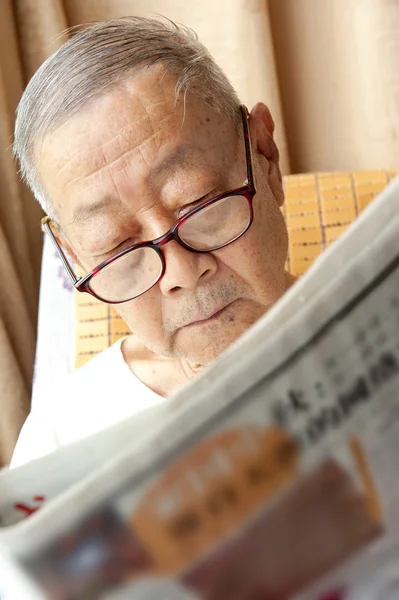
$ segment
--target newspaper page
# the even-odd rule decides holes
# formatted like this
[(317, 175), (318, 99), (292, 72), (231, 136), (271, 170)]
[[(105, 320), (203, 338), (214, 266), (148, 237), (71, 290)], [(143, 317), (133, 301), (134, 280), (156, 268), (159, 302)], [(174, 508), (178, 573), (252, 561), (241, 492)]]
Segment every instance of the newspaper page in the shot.
[[(24, 521), (10, 517), (15, 499), (13, 481), (19, 470), (4, 473), (9, 492), (5, 502), (0, 499), (0, 515), (6, 522), (0, 533), (0, 556), (29, 588), (29, 598), (73, 599), (100, 598), (114, 599), (233, 600), (345, 600), (398, 598), (399, 562), (399, 462), (396, 457), (399, 443), (399, 181), (395, 181), (291, 291), (211, 368), (170, 400), (171, 411), (163, 424), (154, 415), (146, 433), (129, 447), (121, 448), (107, 461), (98, 459), (93, 473), (70, 479)], [(125, 423), (126, 431), (135, 430), (133, 421)]]

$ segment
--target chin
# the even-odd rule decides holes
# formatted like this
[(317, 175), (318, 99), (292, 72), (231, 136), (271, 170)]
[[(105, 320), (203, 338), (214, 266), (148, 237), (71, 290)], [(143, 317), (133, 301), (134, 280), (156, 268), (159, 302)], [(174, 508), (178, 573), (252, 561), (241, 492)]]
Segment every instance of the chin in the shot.
[(211, 324), (205, 325), (198, 328), (188, 336), (185, 336), (184, 343), (179, 344), (176, 348), (176, 354), (192, 363), (206, 366), (214, 361), (252, 325), (256, 322), (257, 318), (255, 318), (250, 322), (234, 322)]

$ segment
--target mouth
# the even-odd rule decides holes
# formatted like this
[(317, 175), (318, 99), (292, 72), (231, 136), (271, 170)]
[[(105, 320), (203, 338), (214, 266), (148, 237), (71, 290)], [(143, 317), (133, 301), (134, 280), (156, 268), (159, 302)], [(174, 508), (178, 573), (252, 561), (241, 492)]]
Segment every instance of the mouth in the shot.
[(186, 327), (190, 326), (199, 326), (210, 323), (215, 320), (224, 313), (231, 304), (231, 303), (211, 314), (210, 316), (202, 318), (199, 318), (187, 324)]

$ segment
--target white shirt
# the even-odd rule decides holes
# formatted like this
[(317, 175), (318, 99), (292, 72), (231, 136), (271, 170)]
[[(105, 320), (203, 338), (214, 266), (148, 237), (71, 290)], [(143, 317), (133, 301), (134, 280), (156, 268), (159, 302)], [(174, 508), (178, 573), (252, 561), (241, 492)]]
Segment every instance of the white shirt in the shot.
[(156, 394), (136, 378), (124, 360), (121, 347), (122, 339), (96, 356), (75, 372), (55, 389), (51, 391), (29, 415), (20, 433), (11, 463), (11, 467), (15, 467), (51, 452), (60, 447), (84, 438), (109, 427), (135, 414), (163, 402), (164, 398)]

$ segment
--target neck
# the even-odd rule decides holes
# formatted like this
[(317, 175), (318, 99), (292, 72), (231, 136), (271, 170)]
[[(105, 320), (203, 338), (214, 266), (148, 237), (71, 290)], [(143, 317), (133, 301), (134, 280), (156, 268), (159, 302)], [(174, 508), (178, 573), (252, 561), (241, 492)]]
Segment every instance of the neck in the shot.
[(182, 387), (201, 372), (204, 367), (197, 363), (191, 362), (183, 358), (171, 358), (164, 356), (158, 356), (149, 351), (133, 334), (123, 341), (122, 346), (122, 353), (125, 361), (130, 369), (139, 380), (150, 389), (161, 396), (166, 397), (178, 389)]
[(183, 358), (181, 359), (180, 360), (180, 365), (183, 373), (187, 380), (189, 380), (195, 377), (200, 373), (202, 372), (205, 367), (202, 365), (198, 363), (193, 363)]

